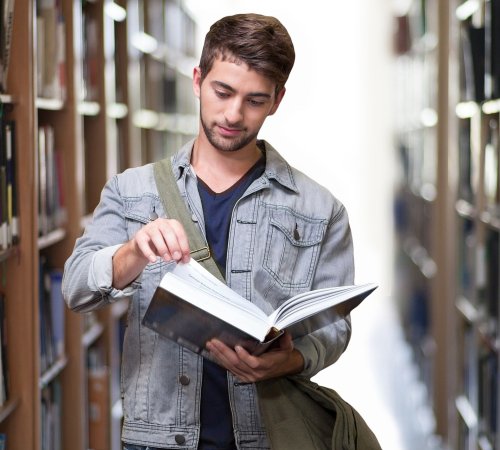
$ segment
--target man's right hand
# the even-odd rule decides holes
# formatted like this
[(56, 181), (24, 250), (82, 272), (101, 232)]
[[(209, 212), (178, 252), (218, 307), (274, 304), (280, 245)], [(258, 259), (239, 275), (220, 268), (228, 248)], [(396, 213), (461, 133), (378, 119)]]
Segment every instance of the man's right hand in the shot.
[(178, 221), (174, 219), (169, 219), (159, 218), (144, 226), (137, 232), (135, 236), (118, 250), (113, 257), (113, 286), (117, 289), (122, 289), (130, 284), (142, 271), (149, 262), (155, 262), (159, 256), (166, 261), (188, 262), (190, 258), (190, 252), (188, 240), (182, 224)]

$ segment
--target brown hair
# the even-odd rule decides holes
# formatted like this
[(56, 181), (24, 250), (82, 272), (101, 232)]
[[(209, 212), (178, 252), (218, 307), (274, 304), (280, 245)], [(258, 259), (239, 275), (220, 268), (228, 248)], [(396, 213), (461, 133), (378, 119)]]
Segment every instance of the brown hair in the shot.
[(292, 41), (285, 27), (274, 17), (255, 14), (239, 14), (225, 17), (214, 23), (206, 35), (200, 61), (201, 79), (205, 77), (210, 71), (216, 58), (220, 57), (224, 60), (231, 60), (247, 64), (251, 69), (276, 82), (276, 94), (283, 88), (294, 65), (295, 53)]

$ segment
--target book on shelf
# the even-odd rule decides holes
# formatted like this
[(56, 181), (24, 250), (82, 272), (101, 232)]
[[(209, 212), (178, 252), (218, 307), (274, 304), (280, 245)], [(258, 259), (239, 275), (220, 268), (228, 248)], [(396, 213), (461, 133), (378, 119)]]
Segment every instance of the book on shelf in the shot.
[(157, 288), (143, 319), (144, 325), (188, 348), (207, 357), (204, 347), (207, 341), (213, 338), (220, 339), (229, 346), (241, 345), (253, 354), (260, 354), (266, 351), (286, 329), (293, 338), (301, 337), (345, 317), (377, 287), (373, 283), (356, 286), (344, 286), (319, 289), (298, 294), (282, 303), (272, 314), (268, 315), (256, 305), (245, 299), (215, 277), (192, 258), (189, 263), (177, 264), (173, 270), (165, 275)]
[(37, 17), (36, 21), (37, 29), (37, 86), (38, 96), (46, 98), (64, 100), (66, 96), (66, 78), (65, 73), (66, 69), (65, 56), (65, 23), (59, 3), (55, 0), (39, 0), (37, 4)]
[(41, 450), (62, 450), (62, 387), (60, 382), (57, 378), (49, 385), (42, 389), (41, 396), (41, 437)]
[(499, 181), (500, 167), (500, 160), (499, 156), (500, 150), (499, 125), (498, 118), (494, 116), (489, 117), (487, 125), (486, 142), (484, 149), (484, 174), (483, 178), (484, 184), (485, 206), (488, 211), (499, 218), (500, 208), (500, 185)]
[(14, 13), (14, 8), (15, 0), (3, 0), (0, 4), (0, 49), (0, 89), (3, 93), (7, 91), (7, 79), (10, 59)]
[(38, 195), (38, 201), (39, 235), (43, 236), (56, 229), (64, 225), (66, 221), (66, 207), (64, 203), (63, 174), (63, 169), (62, 160), (55, 146), (55, 139), (53, 126), (45, 125), (39, 127), (38, 136), (38, 168), (37, 173)]
[(39, 297), (40, 319), (40, 335), (41, 375), (50, 368), (54, 363), (65, 355), (65, 305), (62, 296), (61, 288), (62, 276), (61, 270), (55, 269), (48, 266), (45, 258), (41, 258), (40, 269), (40, 288)]
[(500, 99), (500, 0), (490, 0), (484, 3), (485, 13), (485, 94), (487, 99)]
[(477, 27), (467, 23), (461, 31), (461, 70), (462, 74), (461, 89), (461, 101), (473, 101), (480, 102), (484, 100), (485, 96), (485, 26)]

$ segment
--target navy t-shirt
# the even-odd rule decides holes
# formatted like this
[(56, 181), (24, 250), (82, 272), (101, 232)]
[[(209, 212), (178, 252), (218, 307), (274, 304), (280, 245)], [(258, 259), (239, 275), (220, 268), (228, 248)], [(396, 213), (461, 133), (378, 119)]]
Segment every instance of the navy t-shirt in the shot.
[[(226, 370), (208, 359), (204, 359), (200, 413), (201, 427), (199, 450), (236, 450), (230, 406), (229, 401)], [(235, 184), (224, 192), (218, 193), (214, 192), (198, 177), (198, 189), (202, 203), (205, 222), (205, 230), (208, 243), (213, 257), (221, 269), (225, 274), (228, 235), (233, 207), (253, 181), (261, 176), (265, 168), (265, 158), (264, 156)]]

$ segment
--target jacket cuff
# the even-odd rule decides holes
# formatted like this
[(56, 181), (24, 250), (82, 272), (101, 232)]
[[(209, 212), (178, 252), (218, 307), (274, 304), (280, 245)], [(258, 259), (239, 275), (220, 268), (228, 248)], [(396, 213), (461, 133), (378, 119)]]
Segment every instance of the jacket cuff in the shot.
[(112, 286), (113, 274), (113, 265), (112, 261), (114, 255), (123, 244), (119, 244), (112, 246), (106, 247), (95, 252), (92, 259), (88, 276), (88, 281), (89, 289), (94, 292), (100, 292), (103, 296), (107, 296), (111, 299), (117, 299), (132, 295), (134, 294), (137, 289), (137, 285), (134, 281), (128, 286), (121, 290), (116, 289)]
[(345, 350), (349, 342), (351, 334), (351, 326), (350, 315), (343, 320), (338, 321), (309, 335), (305, 336), (294, 341), (294, 348), (298, 350), (302, 355), (304, 359), (304, 366), (303, 370), (299, 375), (300, 377), (311, 378), (326, 367), (336, 362)]

